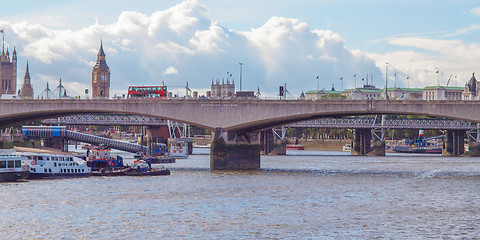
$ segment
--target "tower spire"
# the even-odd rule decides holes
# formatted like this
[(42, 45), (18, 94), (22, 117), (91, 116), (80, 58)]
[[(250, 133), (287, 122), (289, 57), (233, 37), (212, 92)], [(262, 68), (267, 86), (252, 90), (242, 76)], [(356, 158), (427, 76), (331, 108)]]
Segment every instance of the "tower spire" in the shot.
[(25, 77), (24, 76), (25, 82), (25, 83), (30, 82), (29, 66), (28, 61), (27, 60), (26, 70)]
[(101, 40), (101, 44), (100, 49), (98, 55), (105, 55), (103, 48), (103, 40)]
[(1, 31), (2, 35), (2, 57), (4, 54), (4, 29), (3, 27)]

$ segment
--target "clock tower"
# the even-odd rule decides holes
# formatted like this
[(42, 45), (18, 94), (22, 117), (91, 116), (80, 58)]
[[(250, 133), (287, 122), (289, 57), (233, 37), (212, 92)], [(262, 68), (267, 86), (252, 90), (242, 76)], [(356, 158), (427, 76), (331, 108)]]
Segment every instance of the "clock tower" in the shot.
[(103, 48), (103, 43), (102, 41), (99, 52), (97, 55), (97, 60), (95, 65), (92, 71), (92, 98), (96, 99), (103, 98), (109, 98), (110, 76), (110, 71), (105, 59), (105, 54)]

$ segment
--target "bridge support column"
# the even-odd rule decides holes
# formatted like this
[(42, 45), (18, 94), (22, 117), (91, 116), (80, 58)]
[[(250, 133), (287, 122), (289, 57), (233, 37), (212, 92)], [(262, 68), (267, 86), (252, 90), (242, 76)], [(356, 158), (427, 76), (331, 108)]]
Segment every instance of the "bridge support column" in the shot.
[(279, 139), (275, 139), (275, 136), (272, 130), (268, 129), (270, 130), (265, 130), (260, 132), (260, 136), (261, 150), (262, 154), (267, 155), (286, 155), (286, 140)]
[(478, 142), (470, 142), (468, 146), (468, 150), (464, 155), (464, 156), (475, 157), (480, 157), (480, 143)]
[(352, 146), (351, 155), (359, 155), (366, 156), (364, 155), (375, 156), (385, 156), (385, 147), (386, 145), (384, 141), (374, 141), (372, 147), (372, 132), (371, 134), (372, 129), (368, 128), (364, 128), (360, 129), (354, 129), (354, 137), (352, 141)]
[(351, 150), (352, 155), (367, 155), (371, 150), (371, 129), (355, 129), (354, 132), (353, 146), (352, 151)]
[(245, 133), (238, 133), (230, 131), (224, 133), (221, 128), (217, 128), (214, 135), (214, 139), (211, 145), (210, 162), (210, 166), (211, 170), (252, 170), (260, 168), (260, 148), (261, 150), (259, 132)]
[(153, 142), (157, 142), (167, 144), (167, 141), (169, 137), (169, 131), (168, 126), (148, 126), (147, 129), (146, 133), (147, 135), (147, 141)]
[(62, 151), (68, 151), (68, 140), (65, 139), (65, 138), (45, 137), (47, 138), (43, 138), (43, 146), (45, 147), (59, 149)]
[(464, 140), (465, 130), (447, 130), (447, 132), (442, 151), (442, 155), (447, 156), (459, 156), (463, 154), (464, 154)]

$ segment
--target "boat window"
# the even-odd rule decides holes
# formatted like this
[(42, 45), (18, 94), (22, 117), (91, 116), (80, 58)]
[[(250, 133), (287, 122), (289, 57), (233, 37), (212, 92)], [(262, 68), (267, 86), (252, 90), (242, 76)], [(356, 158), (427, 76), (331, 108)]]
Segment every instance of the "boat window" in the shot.
[(52, 171), (50, 168), (49, 170), (50, 174)]
[(36, 168), (29, 168), (34, 172), (36, 172)]
[(44, 170), (45, 174), (47, 171), (46, 167)]
[(22, 165), (21, 160), (15, 160), (15, 168), (19, 168), (23, 166)]
[(28, 156), (26, 157), (30, 160), (32, 160), (33, 157), (32, 156)]
[(7, 161), (7, 168), (14, 168), (14, 161)]
[(84, 169), (80, 169), (82, 170), (83, 173), (84, 171)]
[(57, 167), (57, 163), (55, 161), (54, 163), (54, 167)]
[(0, 161), (0, 168), (6, 168), (6, 161)]

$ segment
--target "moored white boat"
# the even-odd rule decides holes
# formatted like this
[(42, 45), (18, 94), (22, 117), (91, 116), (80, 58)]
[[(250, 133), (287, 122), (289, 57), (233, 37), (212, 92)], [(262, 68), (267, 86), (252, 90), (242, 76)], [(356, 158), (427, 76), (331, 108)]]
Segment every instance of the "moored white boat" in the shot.
[(349, 143), (347, 143), (347, 144), (343, 146), (342, 150), (345, 151), (351, 151), (352, 149), (352, 145)]
[(91, 173), (90, 169), (87, 166), (86, 161), (80, 158), (70, 155), (53, 154), (39, 153), (30, 153), (27, 152), (23, 153), (18, 153), (22, 156), (26, 157), (25, 163), (29, 166), (30, 172), (29, 178), (33, 179), (44, 178), (57, 178), (80, 177), (89, 177)]
[(0, 182), (11, 182), (16, 181), (27, 178), (30, 172), (27, 165), (25, 163), (26, 158), (24, 157), (13, 154), (2, 154), (0, 157)]
[(179, 140), (174, 142), (173, 141), (170, 145), (170, 148), (169, 155), (176, 158), (187, 158), (189, 157), (188, 150), (188, 145), (185, 141)]

